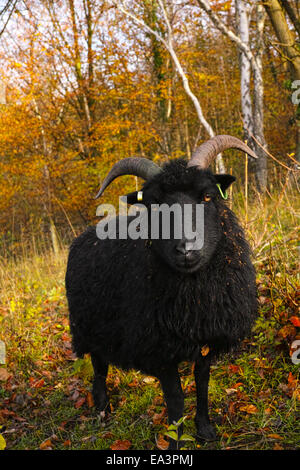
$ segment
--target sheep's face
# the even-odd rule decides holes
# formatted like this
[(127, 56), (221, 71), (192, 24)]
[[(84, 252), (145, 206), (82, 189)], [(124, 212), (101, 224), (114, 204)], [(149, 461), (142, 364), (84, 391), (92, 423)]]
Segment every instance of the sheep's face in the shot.
[[(142, 202), (148, 209), (148, 222), (151, 229), (151, 244), (156, 253), (172, 268), (180, 272), (189, 274), (195, 272), (209, 262), (222, 236), (222, 228), (220, 214), (221, 204), (221, 195), (217, 184), (219, 184), (223, 193), (235, 179), (232, 175), (214, 175), (208, 170), (199, 170), (195, 168), (187, 168), (185, 160), (175, 160), (166, 164), (162, 173), (145, 183), (142, 194)], [(134, 205), (137, 201), (138, 191), (127, 195), (127, 202)], [(159, 224), (157, 231), (157, 220)]]

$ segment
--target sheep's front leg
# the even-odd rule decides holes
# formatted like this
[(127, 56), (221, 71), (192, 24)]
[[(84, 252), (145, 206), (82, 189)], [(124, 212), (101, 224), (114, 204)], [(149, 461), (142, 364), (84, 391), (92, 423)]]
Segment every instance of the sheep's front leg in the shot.
[(95, 405), (98, 411), (104, 411), (108, 407), (109, 401), (107, 396), (106, 387), (106, 378), (108, 370), (108, 365), (102, 361), (102, 360), (99, 356), (92, 353), (91, 358), (94, 371), (93, 392), (93, 397)]
[[(180, 378), (177, 367), (172, 366), (169, 368), (164, 370), (158, 377), (161, 383), (167, 407), (168, 413), (168, 418), (169, 424), (177, 423), (183, 415), (184, 403), (184, 396), (182, 391)], [(170, 439), (169, 449), (175, 449), (179, 448), (179, 443), (172, 439)], [(182, 433), (182, 423), (178, 429), (178, 439)]]
[(196, 361), (194, 371), (196, 385), (197, 403), (197, 410), (196, 414), (195, 421), (197, 432), (197, 440), (212, 440), (216, 439), (216, 434), (214, 428), (211, 424), (209, 419), (208, 410), (208, 387), (210, 371), (210, 359), (207, 357), (202, 357)]

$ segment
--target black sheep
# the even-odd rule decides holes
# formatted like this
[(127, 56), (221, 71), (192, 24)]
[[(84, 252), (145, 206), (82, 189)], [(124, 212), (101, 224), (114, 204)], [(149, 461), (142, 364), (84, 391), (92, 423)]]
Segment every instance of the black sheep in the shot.
[[(180, 361), (195, 361), (194, 369), (197, 392), (197, 410), (195, 419), (198, 438), (215, 439), (215, 432), (209, 420), (207, 399), (210, 364), (213, 358), (236, 347), (249, 332), (257, 311), (255, 272), (250, 259), (250, 250), (235, 216), (220, 196), (235, 179), (229, 175), (214, 175), (207, 167), (214, 157), (225, 148), (236, 147), (255, 157), (252, 151), (239, 140), (228, 136), (219, 136), (202, 145), (189, 162), (180, 159), (168, 162), (161, 168), (148, 160), (136, 158), (124, 159), (115, 165), (105, 180), (99, 194), (120, 174), (135, 174), (146, 179), (142, 193), (135, 192), (128, 195), (128, 204), (135, 204), (140, 194), (146, 207), (156, 204), (204, 205), (204, 246), (195, 250), (185, 237), (166, 240), (161, 238), (150, 240), (113, 239), (99, 240), (95, 227), (90, 227), (73, 242), (70, 250), (66, 278), (66, 285), (70, 316), (70, 325), (74, 350), (79, 357), (90, 352), (94, 371), (93, 393), (95, 404), (99, 410), (104, 410), (108, 404), (105, 382), (109, 363), (127, 370), (133, 368), (158, 378), (161, 383), (168, 409), (169, 423), (177, 422), (182, 416), (184, 403), (178, 370)], [(176, 443), (171, 441), (170, 448), (176, 448)], [(202, 355), (203, 349), (209, 353)], [(129, 217), (128, 224), (134, 219)]]

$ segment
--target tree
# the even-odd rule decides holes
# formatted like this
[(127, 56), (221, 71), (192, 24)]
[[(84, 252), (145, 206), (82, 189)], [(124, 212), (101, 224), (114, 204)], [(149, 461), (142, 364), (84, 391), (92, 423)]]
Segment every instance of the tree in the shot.
[(11, 18), (11, 17), (15, 10), (19, 0), (9, 0), (5, 2), (0, 11), (0, 38), (1, 36), (5, 30)]
[[(294, 8), (291, 1), (265, 0), (264, 5), (267, 13), (269, 17), (275, 33), (280, 44), (276, 44), (276, 48), (280, 53), (284, 61), (287, 62), (291, 80), (291, 82), (295, 80), (300, 80), (300, 61), (299, 36), (300, 28), (299, 13)], [(300, 107), (298, 104), (294, 119), (295, 119), (297, 132), (296, 155), (299, 162), (300, 162)], [(285, 13), (287, 13), (289, 20), (294, 27), (294, 31), (290, 30)]]
[[(248, 137), (251, 133), (251, 125), (256, 136), (257, 144), (250, 141), (249, 144), (253, 146), (258, 157), (256, 164), (256, 176), (258, 188), (261, 192), (265, 191), (267, 183), (267, 164), (266, 155), (262, 147), (266, 146), (264, 134), (263, 111), (263, 96), (264, 94), (262, 72), (262, 46), (263, 48), (262, 36), (264, 21), (261, 4), (256, 6), (258, 43), (258, 50), (256, 54), (251, 50), (249, 42), (249, 23), (247, 10), (245, 2), (241, 0), (236, 1), (237, 11), (237, 16), (239, 20), (239, 25), (240, 35), (235, 34), (224, 22), (212, 8), (207, 0), (197, 0), (198, 5), (206, 12), (216, 28), (236, 44), (240, 51), (241, 57), (241, 99), (243, 108), (244, 128)], [(250, 63), (253, 74), (254, 86), (254, 112), (251, 111), (249, 65)], [(250, 129), (247, 127), (250, 123)], [(250, 117), (252, 113), (252, 120)]]
[[(154, 35), (157, 40), (161, 42), (169, 53), (174, 63), (176, 69), (181, 78), (184, 89), (186, 93), (191, 100), (194, 106), (200, 123), (205, 129), (211, 138), (215, 136), (215, 133), (212, 127), (204, 116), (200, 102), (196, 96), (191, 90), (189, 81), (181, 63), (175, 51), (173, 33), (166, 6), (162, 0), (158, 0), (158, 4), (160, 7), (161, 11), (166, 27), (166, 39), (159, 34), (156, 30), (152, 28), (134, 14), (127, 10), (124, 1), (120, 0), (116, 0), (115, 4), (118, 8), (123, 13), (150, 34)], [(218, 155), (217, 160), (217, 167), (220, 172), (225, 173), (225, 168), (224, 163), (221, 155)]]

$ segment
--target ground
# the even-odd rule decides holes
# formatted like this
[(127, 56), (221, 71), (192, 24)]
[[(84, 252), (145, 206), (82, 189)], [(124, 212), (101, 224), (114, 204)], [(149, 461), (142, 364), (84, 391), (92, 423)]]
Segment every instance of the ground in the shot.
[[(145, 376), (136, 371), (124, 372), (113, 367), (109, 369), (108, 386), (111, 403), (110, 413), (105, 416), (96, 415), (91, 393), (92, 369), (89, 356), (78, 360), (71, 351), (67, 306), (64, 284), (67, 249), (63, 248), (55, 255), (51, 250), (26, 253), (17, 259), (3, 259), (0, 264), (1, 290), (0, 317), (0, 339), (6, 346), (6, 361), (0, 365), (0, 448), (19, 449), (166, 449), (168, 428), (165, 407), (159, 382), (155, 378)], [(210, 416), (216, 427), (218, 438), (215, 442), (199, 443), (188, 439), (184, 445), (189, 449), (299, 449), (300, 420), (299, 416), (300, 390), (298, 381), (299, 367), (296, 363), (295, 342), (300, 339), (299, 298), (299, 277), (296, 252), (297, 239), (291, 226), (284, 231), (284, 218), (281, 213), (281, 225), (274, 230), (271, 245), (262, 237), (263, 229), (257, 226), (256, 237), (251, 240), (256, 249), (257, 282), (260, 307), (260, 313), (251, 337), (246, 339), (237, 354), (220, 358), (212, 367), (209, 389)], [(185, 433), (190, 438), (194, 437), (195, 387), (191, 364), (183, 363), (180, 368), (185, 400)], [(267, 240), (274, 224), (269, 218), (270, 224)], [(290, 216), (291, 212), (285, 211), (285, 216)]]

